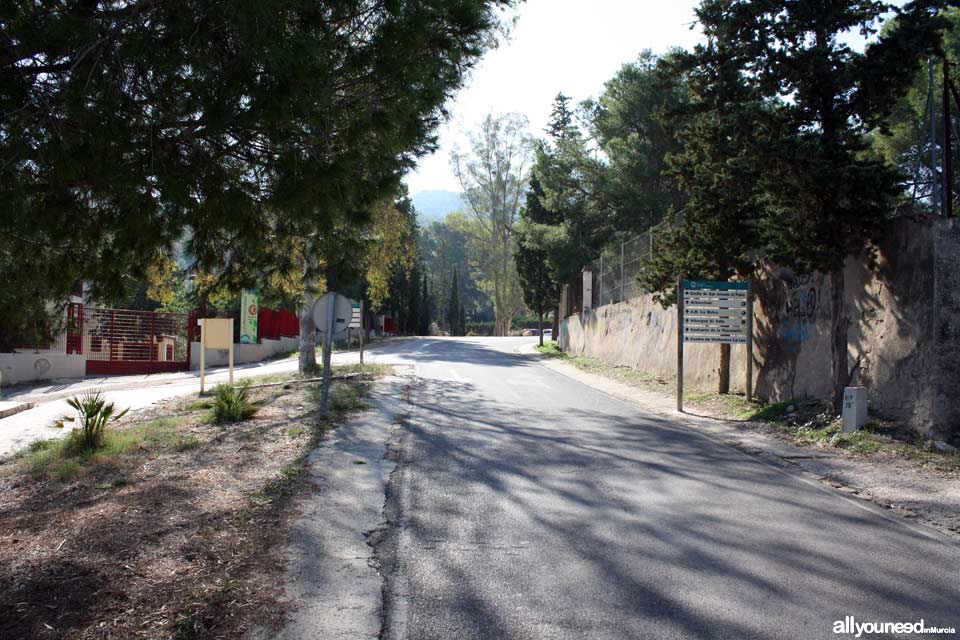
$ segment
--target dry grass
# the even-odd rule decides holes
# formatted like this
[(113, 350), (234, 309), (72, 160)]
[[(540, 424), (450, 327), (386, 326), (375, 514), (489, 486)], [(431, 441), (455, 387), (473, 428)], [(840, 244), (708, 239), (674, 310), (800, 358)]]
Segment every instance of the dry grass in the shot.
[[(280, 554), (292, 514), (290, 497), (305, 485), (299, 481), (305, 455), (329, 425), (319, 422), (313, 389), (306, 386), (257, 390), (250, 395), (262, 406), (254, 419), (220, 426), (210, 421), (210, 406), (199, 401), (180, 399), (125, 417), (102, 450), (83, 459), (64, 455), (60, 441), (44, 442), (0, 468), (0, 638), (238, 638), (250, 627), (275, 628), (284, 610), (277, 602), (285, 560)], [(335, 392), (339, 409), (351, 410), (363, 405), (355, 386), (340, 382)]]

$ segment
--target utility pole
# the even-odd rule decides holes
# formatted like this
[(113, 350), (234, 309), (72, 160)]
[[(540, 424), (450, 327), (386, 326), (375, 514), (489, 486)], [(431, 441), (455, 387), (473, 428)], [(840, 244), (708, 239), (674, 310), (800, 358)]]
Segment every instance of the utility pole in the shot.
[(938, 215), (941, 213), (940, 209), (939, 192), (940, 186), (937, 179), (938, 166), (937, 157), (937, 147), (935, 102), (934, 95), (934, 65), (933, 60), (931, 57), (928, 61), (928, 101), (930, 112), (930, 163), (933, 211)]

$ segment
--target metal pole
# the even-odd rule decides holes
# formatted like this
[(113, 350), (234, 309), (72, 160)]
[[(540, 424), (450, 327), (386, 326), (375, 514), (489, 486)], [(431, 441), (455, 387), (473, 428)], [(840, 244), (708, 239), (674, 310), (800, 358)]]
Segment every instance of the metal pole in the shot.
[(683, 351), (683, 313), (684, 309), (683, 302), (683, 275), (678, 273), (677, 284), (677, 412), (683, 412), (683, 380), (684, 374)]
[(943, 64), (943, 88), (942, 92), (944, 132), (944, 142), (943, 161), (944, 165), (943, 180), (943, 203), (945, 217), (952, 217), (952, 130), (950, 116), (949, 83), (949, 61), (944, 57)]
[(620, 278), (620, 302), (624, 301), (624, 242), (625, 241), (621, 240), (621, 248), (620, 257), (621, 261)]
[(747, 357), (746, 370), (746, 392), (745, 396), (748, 403), (752, 400), (753, 390), (753, 359), (752, 355), (753, 349), (753, 294), (752, 281), (749, 280), (747, 294), (747, 332), (746, 353)]
[(365, 316), (364, 301), (365, 300), (361, 299), (360, 306), (361, 315), (360, 340), (360, 363), (362, 367), (364, 360), (364, 351), (365, 331), (366, 329), (365, 324)]
[(328, 404), (330, 381), (331, 355), (333, 338), (332, 339), (335, 319), (336, 304), (338, 295), (334, 293), (335, 294), (329, 295), (326, 333), (324, 337), (324, 343), (322, 381), (321, 408), (321, 418), (328, 418)]
[(234, 385), (234, 342), (233, 338), (234, 324), (234, 320), (232, 317), (231, 319), (230, 340), (228, 356), (229, 372), (229, 384)]
[(934, 95), (934, 65), (933, 60), (931, 57), (928, 61), (928, 100), (930, 111), (930, 162), (932, 193), (932, 204), (935, 215), (940, 215), (939, 186), (937, 178), (937, 170), (938, 166), (937, 157), (937, 147), (935, 102)]
[(603, 265), (603, 257), (602, 252), (600, 256), (599, 275), (599, 300), (598, 307), (603, 307), (603, 272), (604, 274)]
[(206, 339), (204, 322), (202, 319), (197, 322), (200, 324), (200, 352), (199, 356), (200, 378), (200, 394), (204, 394), (205, 380), (205, 349)]

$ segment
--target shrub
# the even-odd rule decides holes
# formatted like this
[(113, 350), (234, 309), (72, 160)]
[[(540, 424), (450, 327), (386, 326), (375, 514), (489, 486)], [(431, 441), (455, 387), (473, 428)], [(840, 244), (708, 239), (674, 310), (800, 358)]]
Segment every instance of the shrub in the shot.
[(110, 422), (114, 422), (124, 416), (129, 409), (125, 409), (117, 414), (114, 403), (106, 401), (101, 391), (97, 389), (69, 399), (67, 404), (77, 412), (75, 416), (65, 416), (57, 422), (57, 426), (63, 428), (67, 422), (75, 424), (69, 440), (71, 447), (79, 451), (87, 451), (99, 449), (103, 446), (104, 436)]
[(246, 382), (236, 387), (226, 384), (220, 384), (214, 390), (213, 415), (213, 421), (218, 424), (231, 423), (247, 420), (256, 413), (257, 408), (249, 399), (249, 383)]

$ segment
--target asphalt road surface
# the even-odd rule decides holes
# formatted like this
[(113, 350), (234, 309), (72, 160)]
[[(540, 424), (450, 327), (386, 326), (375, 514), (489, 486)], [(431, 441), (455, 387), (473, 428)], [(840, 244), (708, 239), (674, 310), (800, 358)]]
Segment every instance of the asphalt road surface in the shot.
[(465, 339), (414, 340), (401, 347), (418, 367), (399, 462), (388, 489), (389, 536), (377, 548), (386, 576), (383, 639), (587, 638), (592, 639), (665, 638), (851, 638), (854, 634), (833, 632), (834, 623), (852, 615), (857, 622), (916, 622), (960, 629), (960, 547), (875, 508), (744, 454), (665, 418), (653, 416), (537, 364), (534, 357), (516, 353), (517, 346), (531, 339)]

